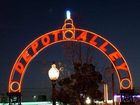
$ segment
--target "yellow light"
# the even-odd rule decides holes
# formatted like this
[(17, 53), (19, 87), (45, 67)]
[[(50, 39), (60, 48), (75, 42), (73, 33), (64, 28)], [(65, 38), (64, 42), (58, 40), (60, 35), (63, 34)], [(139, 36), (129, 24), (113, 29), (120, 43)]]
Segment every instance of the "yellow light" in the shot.
[(57, 69), (55, 64), (52, 64), (52, 66), (48, 72), (48, 73), (50, 80), (54, 80), (54, 81), (58, 79), (59, 75), (59, 70)]

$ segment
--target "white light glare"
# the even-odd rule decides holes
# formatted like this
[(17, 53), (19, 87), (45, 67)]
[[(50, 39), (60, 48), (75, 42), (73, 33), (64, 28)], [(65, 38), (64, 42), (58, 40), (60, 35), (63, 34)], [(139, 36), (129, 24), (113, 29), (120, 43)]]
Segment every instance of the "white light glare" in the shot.
[(91, 104), (91, 100), (88, 96), (86, 99), (86, 104)]
[(66, 16), (68, 20), (69, 19), (71, 18), (71, 13), (68, 9), (66, 12)]

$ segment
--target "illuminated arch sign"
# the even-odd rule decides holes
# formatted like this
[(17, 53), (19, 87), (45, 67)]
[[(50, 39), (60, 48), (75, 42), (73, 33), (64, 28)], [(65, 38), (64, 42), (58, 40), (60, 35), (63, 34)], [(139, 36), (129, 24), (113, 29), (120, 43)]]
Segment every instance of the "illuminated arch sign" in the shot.
[(9, 80), (9, 84), (8, 91), (11, 92), (21, 92), (22, 81), (27, 68), (29, 63), (33, 60), (33, 58), (37, 56), (42, 50), (54, 44), (67, 41), (80, 42), (87, 44), (94, 47), (103, 53), (110, 61), (114, 67), (116, 71), (118, 78), (120, 86), (120, 89), (133, 89), (133, 83), (130, 71), (128, 65), (126, 61), (122, 55), (115, 46), (106, 39), (101, 36), (97, 34), (86, 30), (80, 29), (78, 29), (74, 27), (72, 19), (66, 19), (63, 27), (62, 28), (45, 34), (39, 37), (29, 44), (22, 52), (17, 59), (12, 69), (12, 71)]

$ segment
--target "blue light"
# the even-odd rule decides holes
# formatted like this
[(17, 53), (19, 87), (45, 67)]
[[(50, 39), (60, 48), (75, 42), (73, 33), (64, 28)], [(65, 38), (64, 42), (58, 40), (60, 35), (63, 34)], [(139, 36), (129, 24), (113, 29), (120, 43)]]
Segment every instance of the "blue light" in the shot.
[(71, 18), (71, 13), (68, 9), (66, 12), (66, 18), (69, 19)]

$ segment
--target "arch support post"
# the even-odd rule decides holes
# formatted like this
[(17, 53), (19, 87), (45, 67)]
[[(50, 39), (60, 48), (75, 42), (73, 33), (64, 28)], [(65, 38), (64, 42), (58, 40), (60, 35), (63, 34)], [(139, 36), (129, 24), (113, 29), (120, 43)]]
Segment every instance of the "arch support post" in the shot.
[(134, 91), (134, 89), (128, 89), (124, 90), (120, 90), (121, 97), (121, 101), (120, 105), (135, 105), (135, 103), (133, 99)]
[(9, 105), (15, 105), (16, 104), (21, 105), (21, 92), (8, 92), (7, 95), (8, 95)]

